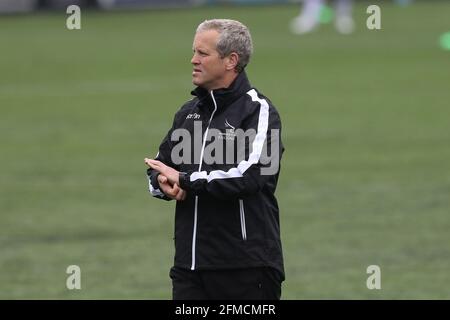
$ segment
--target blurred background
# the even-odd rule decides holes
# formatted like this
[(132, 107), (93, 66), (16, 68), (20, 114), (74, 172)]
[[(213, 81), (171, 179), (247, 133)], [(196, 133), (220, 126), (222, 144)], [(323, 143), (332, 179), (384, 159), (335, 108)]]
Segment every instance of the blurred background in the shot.
[[(255, 52), (247, 71), (252, 84), (271, 99), (279, 111), (283, 122), (284, 155), (278, 189), (286, 273), (282, 299), (449, 299), (450, 269), (450, 59), (448, 36), (450, 29), (450, 1), (354, 1), (351, 16), (354, 26), (343, 35), (333, 24), (339, 13), (333, 3), (320, 4), (320, 20), (310, 32), (296, 32), (292, 24), (300, 18), (306, 4), (283, 1), (255, 1), (47, 0), (0, 0), (0, 91), (0, 299), (171, 299), (171, 284), (168, 274), (173, 262), (174, 202), (159, 201), (148, 194), (143, 158), (154, 156), (179, 107), (190, 98), (192, 41), (197, 24), (208, 18), (229, 18), (242, 21), (252, 32)], [(81, 290), (66, 289), (66, 267), (77, 264), (81, 269)], [(67, 5), (76, 3), (81, 9), (81, 30), (67, 30)], [(366, 7), (376, 3), (381, 9), (381, 30), (368, 30)], [(377, 264), (381, 269), (381, 290), (368, 290), (366, 267)]]

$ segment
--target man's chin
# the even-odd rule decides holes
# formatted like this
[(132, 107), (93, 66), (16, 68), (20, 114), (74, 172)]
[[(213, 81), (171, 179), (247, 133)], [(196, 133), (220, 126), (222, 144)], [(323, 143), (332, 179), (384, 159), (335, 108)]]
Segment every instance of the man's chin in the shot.
[(198, 79), (193, 78), (192, 81), (192, 83), (196, 86), (201, 86), (203, 82), (198, 80)]

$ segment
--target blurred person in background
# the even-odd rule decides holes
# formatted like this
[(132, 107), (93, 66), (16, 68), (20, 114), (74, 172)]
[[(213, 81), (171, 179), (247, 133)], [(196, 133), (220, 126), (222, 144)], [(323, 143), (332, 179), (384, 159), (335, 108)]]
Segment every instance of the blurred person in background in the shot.
[[(326, 0), (304, 0), (300, 13), (297, 17), (292, 20), (291, 25), (291, 31), (295, 34), (305, 34), (313, 31), (319, 26), (321, 11), (326, 7)], [(351, 34), (354, 30), (354, 21), (352, 15), (352, 10), (353, 0), (334, 0), (335, 10), (335, 18), (334, 23), (337, 31), (342, 34)]]
[(397, 5), (404, 6), (410, 5), (412, 2), (412, 0), (394, 0), (394, 1)]

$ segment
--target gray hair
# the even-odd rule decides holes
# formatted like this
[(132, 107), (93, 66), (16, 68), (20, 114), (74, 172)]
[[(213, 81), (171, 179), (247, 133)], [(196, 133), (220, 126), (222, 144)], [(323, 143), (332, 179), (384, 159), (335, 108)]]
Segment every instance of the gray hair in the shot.
[(219, 38), (217, 44), (217, 50), (221, 58), (227, 56), (233, 52), (237, 53), (239, 57), (238, 63), (236, 67), (236, 72), (241, 72), (249, 62), (253, 51), (253, 46), (251, 36), (249, 30), (245, 25), (238, 21), (226, 19), (214, 19), (210, 20), (206, 20), (199, 25), (196, 31), (197, 33), (209, 30), (216, 30), (219, 34)]

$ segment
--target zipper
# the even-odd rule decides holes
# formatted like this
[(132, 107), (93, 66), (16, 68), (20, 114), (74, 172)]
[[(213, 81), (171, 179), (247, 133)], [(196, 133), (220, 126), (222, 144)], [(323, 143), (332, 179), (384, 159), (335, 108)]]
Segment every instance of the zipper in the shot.
[[(192, 247), (192, 257), (191, 270), (195, 270), (196, 246), (197, 223), (198, 201), (198, 196), (195, 197), (194, 214), (194, 224), (193, 228)], [(202, 147), (200, 156), (198, 172), (200, 172), (202, 167), (203, 158), (206, 140), (210, 125), (214, 115), (217, 109), (217, 104), (214, 97), (213, 90), (211, 90), (211, 97), (213, 101), (214, 107), (214, 111), (213, 111), (209, 120), (208, 125), (204, 133)]]
[(243, 240), (247, 240), (246, 225), (245, 219), (245, 215), (244, 204), (242, 199), (239, 199), (240, 216), (241, 228), (242, 238)]

